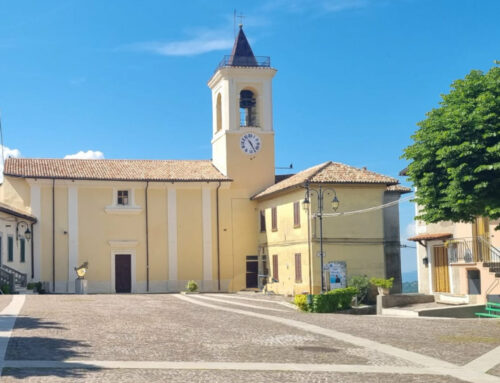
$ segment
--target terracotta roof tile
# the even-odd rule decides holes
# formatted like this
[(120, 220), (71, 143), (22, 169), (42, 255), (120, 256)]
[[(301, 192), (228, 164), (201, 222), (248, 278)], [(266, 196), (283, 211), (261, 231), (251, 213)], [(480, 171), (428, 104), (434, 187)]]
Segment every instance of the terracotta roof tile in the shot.
[(82, 159), (41, 159), (19, 158), (8, 158), (5, 163), (4, 175), (27, 178), (45, 178), (91, 180), (151, 181), (231, 181), (227, 177), (220, 173), (209, 160), (104, 160)]
[(451, 233), (424, 233), (426, 234), (421, 234), (408, 238), (409, 241), (415, 241), (415, 242), (423, 240), (433, 240), (446, 239), (451, 237), (454, 235)]
[(329, 161), (309, 168), (279, 182), (271, 186), (252, 197), (254, 199), (258, 199), (284, 190), (301, 186), (307, 181), (311, 183), (351, 184), (376, 184), (395, 185), (399, 182), (394, 178), (370, 171), (363, 168), (362, 169), (339, 163)]
[(406, 187), (402, 185), (396, 184), (398, 185), (394, 185), (388, 186), (386, 190), (392, 192), (398, 192), (402, 194), (408, 193), (412, 192), (412, 189), (408, 187)]

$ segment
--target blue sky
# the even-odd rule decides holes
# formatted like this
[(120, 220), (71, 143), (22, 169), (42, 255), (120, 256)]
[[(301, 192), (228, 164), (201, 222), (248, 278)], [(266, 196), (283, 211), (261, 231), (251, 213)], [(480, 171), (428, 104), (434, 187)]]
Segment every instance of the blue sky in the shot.
[[(224, 1), (136, 1), (116, 0), (0, 1), (0, 100), (5, 146), (25, 157), (62, 157), (82, 151), (100, 151), (105, 158), (202, 159), (211, 158), (211, 97), (206, 84), (222, 56), (229, 53), (233, 42), (233, 8), (244, 14), (244, 28), (256, 55), (269, 55), (273, 66), (279, 70), (274, 81), (274, 126), (276, 133), (276, 166), (292, 164), (297, 171), (329, 159), (395, 176), (406, 164), (400, 157), (419, 121), (438, 103), (440, 94), (448, 92), (450, 83), (473, 69), (488, 70), (499, 57), (500, 29), (498, 25), (500, 0), (314, 0)], [(404, 202), (401, 206), (401, 232), (404, 239), (413, 216), (413, 204)], [(402, 249), (403, 271), (415, 270), (414, 249)]]

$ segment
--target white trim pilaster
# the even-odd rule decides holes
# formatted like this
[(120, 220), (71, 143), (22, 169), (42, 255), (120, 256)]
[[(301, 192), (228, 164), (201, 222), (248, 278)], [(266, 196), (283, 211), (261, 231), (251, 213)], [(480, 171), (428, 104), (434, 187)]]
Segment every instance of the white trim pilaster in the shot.
[(74, 269), (77, 267), (78, 259), (78, 188), (75, 186), (69, 186), (68, 189), (68, 282), (67, 291), (71, 293), (75, 292), (75, 285), (74, 280), (76, 277)]
[(42, 255), (41, 251), (42, 247), (41, 226), (42, 222), (41, 209), (41, 189), (39, 185), (35, 184), (31, 184), (30, 193), (31, 191), (30, 201), (31, 199), (31, 211), (33, 215), (37, 218), (37, 223), (33, 225), (33, 242), (34, 252), (33, 256), (34, 262), (33, 266), (34, 268), (34, 281), (41, 281), (41, 261)]
[(207, 186), (202, 187), (202, 219), (203, 241), (203, 277), (204, 281), (212, 281), (212, 224), (211, 213), (211, 189)]
[(169, 187), (167, 190), (167, 211), (168, 233), (168, 281), (177, 281), (178, 277), (177, 247), (177, 212), (176, 189), (173, 187)]

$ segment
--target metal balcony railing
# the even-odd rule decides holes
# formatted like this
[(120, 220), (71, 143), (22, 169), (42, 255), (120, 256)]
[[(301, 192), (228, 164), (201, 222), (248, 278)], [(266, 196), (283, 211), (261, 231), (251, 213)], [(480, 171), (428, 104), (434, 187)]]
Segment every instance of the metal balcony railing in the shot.
[(488, 239), (481, 237), (473, 237), (469, 238), (456, 238), (446, 242), (446, 246), (448, 250), (448, 255), (449, 263), (471, 263), (484, 262), (490, 264), (500, 264), (500, 251), (493, 246), (491, 244)]
[(270, 67), (271, 65), (270, 56), (256, 56), (246, 57), (229, 55), (225, 55), (215, 70), (224, 67), (232, 66), (253, 67)]

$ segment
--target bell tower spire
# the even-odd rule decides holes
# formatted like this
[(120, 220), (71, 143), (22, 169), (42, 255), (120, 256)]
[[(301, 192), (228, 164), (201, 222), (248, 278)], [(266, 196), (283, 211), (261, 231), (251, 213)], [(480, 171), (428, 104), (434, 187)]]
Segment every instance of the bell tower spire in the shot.
[(213, 114), (213, 136), (212, 141), (213, 163), (222, 173), (232, 178), (234, 186), (248, 189), (250, 193), (256, 192), (274, 183), (274, 136), (272, 120), (272, 79), (277, 71), (271, 67), (269, 57), (255, 56), (241, 24), (230, 55), (224, 56), (208, 84), (212, 92)]

